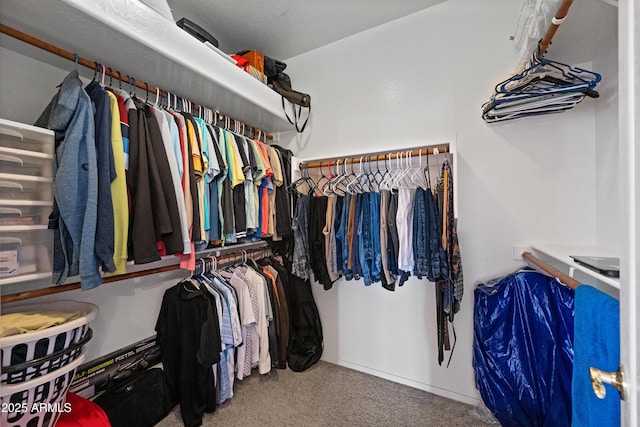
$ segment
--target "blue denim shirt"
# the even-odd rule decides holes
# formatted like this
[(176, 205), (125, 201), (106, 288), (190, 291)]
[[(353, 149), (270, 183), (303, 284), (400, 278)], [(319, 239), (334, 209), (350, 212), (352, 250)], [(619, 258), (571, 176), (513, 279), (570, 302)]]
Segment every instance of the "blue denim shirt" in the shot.
[(358, 235), (360, 239), (359, 248), (360, 264), (365, 285), (368, 286), (372, 284), (371, 269), (371, 262), (373, 255), (371, 229), (371, 208), (370, 203), (371, 193), (362, 193), (361, 216), (358, 231), (359, 229)]
[(375, 192), (370, 194), (371, 225), (372, 247), (371, 272), (372, 281), (377, 282), (381, 280), (382, 266), (381, 244), (380, 237), (380, 215), (381, 193)]
[(352, 256), (353, 260), (352, 265), (354, 278), (358, 279), (358, 278), (363, 276), (361, 264), (360, 250), (361, 242), (361, 226), (362, 208), (362, 204), (363, 194), (355, 195), (356, 199), (355, 211), (354, 220), (354, 234)]
[(296, 207), (296, 213), (292, 223), (292, 227), (294, 235), (294, 250), (292, 266), (292, 273), (303, 279), (310, 279), (309, 268), (310, 270), (310, 262), (308, 258), (309, 249), (308, 242), (308, 225), (309, 205), (310, 201), (308, 195), (300, 195), (297, 200)]
[(92, 288), (102, 283), (95, 250), (98, 184), (93, 108), (89, 97), (83, 89), (77, 70), (73, 70), (64, 79), (58, 92), (35, 124), (55, 131), (57, 143), (55, 158), (54, 183), (53, 183), (55, 206), (49, 225), (59, 230), (59, 244), (54, 252), (53, 279), (54, 283), (61, 284), (70, 276), (80, 275), (82, 289)]

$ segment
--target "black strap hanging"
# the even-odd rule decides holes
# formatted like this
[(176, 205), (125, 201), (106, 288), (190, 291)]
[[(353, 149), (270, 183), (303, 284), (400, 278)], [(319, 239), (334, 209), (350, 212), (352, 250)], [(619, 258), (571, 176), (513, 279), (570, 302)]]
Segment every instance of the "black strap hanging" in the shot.
[(302, 119), (302, 110), (303, 106), (299, 104), (296, 112), (296, 106), (293, 102), (289, 101), (292, 107), (293, 113), (293, 120), (289, 115), (286, 108), (285, 103), (285, 98), (286, 97), (282, 96), (282, 105), (285, 115), (290, 123), (295, 126), (298, 133), (302, 133), (307, 125), (311, 112), (311, 108), (310, 101), (307, 107), (308, 109), (308, 113), (307, 117), (301, 127), (298, 122)]

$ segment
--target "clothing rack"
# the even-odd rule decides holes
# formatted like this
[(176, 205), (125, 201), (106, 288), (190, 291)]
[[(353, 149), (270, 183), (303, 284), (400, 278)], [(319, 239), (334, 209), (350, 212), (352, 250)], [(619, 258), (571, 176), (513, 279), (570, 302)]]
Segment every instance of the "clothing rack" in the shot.
[(442, 153), (449, 153), (450, 149), (449, 144), (444, 144), (440, 145), (430, 146), (424, 148), (405, 151), (381, 152), (354, 157), (327, 159), (317, 160), (306, 162), (301, 162), (299, 165), (299, 169), (307, 169), (320, 168), (326, 166), (330, 167), (338, 164), (342, 165), (347, 164), (352, 164), (368, 162), (374, 162), (386, 160), (392, 160), (403, 157), (416, 157), (424, 155), (432, 155)]
[[(213, 250), (200, 252), (196, 255), (198, 259), (209, 257), (214, 257), (219, 261), (237, 262), (249, 256), (260, 258), (271, 255), (271, 249), (265, 242), (263, 245), (246, 249), (241, 251), (229, 252), (220, 254), (225, 248), (217, 248)], [(0, 304), (2, 304), (70, 291), (74, 290), (81, 289), (80, 281), (68, 284), (5, 295), (0, 297)], [(152, 269), (133, 272), (115, 276), (105, 277), (103, 281), (104, 284), (142, 277), (181, 269), (179, 263), (174, 265), (164, 266)]]
[(539, 44), (538, 50), (540, 53), (540, 55), (544, 55), (557, 31), (559, 27), (564, 21), (573, 2), (573, 0), (564, 0), (557, 12), (552, 20), (552, 22), (544, 36), (541, 40)]
[(537, 258), (529, 252), (524, 252), (521, 257), (527, 262), (531, 263), (543, 272), (559, 279), (560, 281), (575, 290), (581, 283), (569, 276), (565, 274), (546, 263)]
[(128, 84), (131, 90), (135, 87), (145, 90), (147, 102), (150, 94), (156, 95), (156, 99), (166, 99), (167, 105), (177, 105), (180, 98), (180, 105), (185, 104), (185, 111), (191, 112), (195, 108), (201, 118), (209, 117), (219, 125), (224, 124), (228, 130), (241, 129), (244, 135), (245, 129), (249, 131), (249, 138), (258, 139), (263, 136), (265, 140), (273, 140), (273, 135), (256, 128), (246, 125), (242, 122), (227, 116), (217, 111), (192, 102), (183, 98), (142, 81), (138, 81), (134, 78), (104, 65), (80, 56), (9, 26), (0, 23), (0, 32), (16, 39), (93, 70), (96, 76), (99, 74), (110, 77), (110, 81), (114, 78)]

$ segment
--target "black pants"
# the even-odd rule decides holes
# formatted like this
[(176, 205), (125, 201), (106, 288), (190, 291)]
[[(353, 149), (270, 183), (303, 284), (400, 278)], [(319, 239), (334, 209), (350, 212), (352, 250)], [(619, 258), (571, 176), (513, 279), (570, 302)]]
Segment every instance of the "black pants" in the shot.
[(315, 279), (324, 286), (325, 290), (331, 289), (333, 283), (330, 278), (326, 264), (325, 247), (325, 238), (323, 231), (326, 221), (326, 214), (328, 203), (328, 199), (325, 195), (321, 197), (313, 197), (310, 199), (309, 220), (309, 225), (308, 229), (309, 235), (309, 258), (311, 263), (311, 267), (314, 274)]

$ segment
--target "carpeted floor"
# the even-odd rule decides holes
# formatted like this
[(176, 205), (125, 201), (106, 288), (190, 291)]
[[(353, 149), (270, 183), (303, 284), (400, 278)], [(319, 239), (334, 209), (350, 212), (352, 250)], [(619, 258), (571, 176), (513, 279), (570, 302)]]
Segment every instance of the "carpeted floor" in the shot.
[[(212, 414), (204, 414), (203, 426), (228, 426), (241, 427), (248, 426), (388, 426), (476, 426), (484, 424), (470, 414), (472, 406), (464, 404), (363, 373), (321, 361), (305, 372), (297, 373), (290, 370), (274, 370), (266, 376), (253, 375), (235, 383), (234, 397), (226, 402)], [(157, 427), (183, 426), (178, 405)]]

